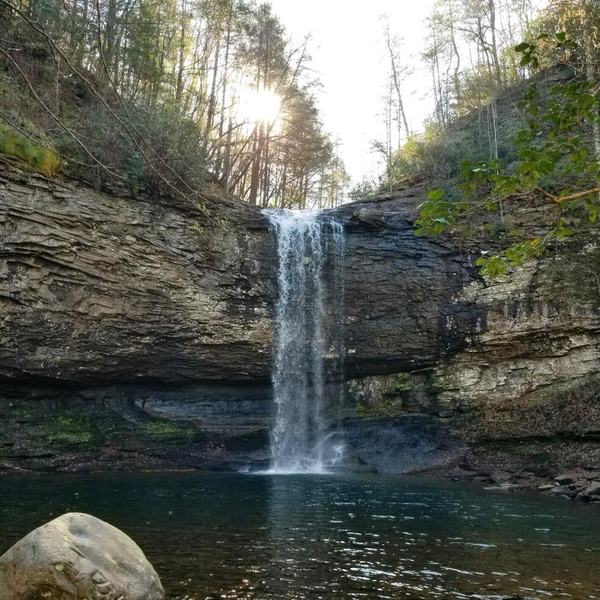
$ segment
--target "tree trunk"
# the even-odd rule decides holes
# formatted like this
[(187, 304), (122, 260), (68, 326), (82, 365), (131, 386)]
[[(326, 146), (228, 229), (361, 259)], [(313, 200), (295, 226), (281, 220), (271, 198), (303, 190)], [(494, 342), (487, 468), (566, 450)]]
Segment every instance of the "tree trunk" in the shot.
[(176, 105), (181, 109), (182, 107), (183, 84), (184, 80), (183, 77), (185, 66), (185, 49), (186, 33), (187, 29), (186, 25), (187, 15), (186, 10), (187, 8), (187, 4), (186, 0), (182, 0), (181, 8), (180, 23), (179, 57), (175, 98)]
[(258, 124), (255, 129), (253, 147), (252, 164), (250, 186), (250, 193), (248, 201), (252, 205), (257, 205), (260, 175), (262, 144), (262, 124)]
[[(397, 97), (398, 107), (398, 111), (406, 132), (406, 136), (408, 136), (410, 132), (404, 108), (404, 105), (401, 92), (401, 86), (400, 77), (396, 63), (396, 56), (393, 47), (389, 29), (389, 25), (386, 25), (385, 33), (386, 35), (386, 41), (389, 52), (392, 72), (392, 77)], [(398, 141), (398, 148), (401, 144), (400, 138)]]

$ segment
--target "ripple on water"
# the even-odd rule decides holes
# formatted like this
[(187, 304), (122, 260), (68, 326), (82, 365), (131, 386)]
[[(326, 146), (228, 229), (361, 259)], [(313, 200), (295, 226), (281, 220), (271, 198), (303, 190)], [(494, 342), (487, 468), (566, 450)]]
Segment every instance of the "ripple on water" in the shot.
[(246, 599), (251, 600), (317, 600), (330, 596), (353, 600), (483, 598), (487, 600), (514, 595), (539, 599), (546, 597), (600, 600), (600, 509), (551, 499), (515, 495), (491, 501), (489, 496), (473, 487), (415, 479), (397, 480), (332, 477), (304, 477), (182, 474), (178, 475), (128, 475), (61, 477), (3, 477), (0, 501), (0, 553), (32, 528), (68, 509), (90, 512), (115, 524), (135, 539), (158, 570), (171, 597), (186, 600)]

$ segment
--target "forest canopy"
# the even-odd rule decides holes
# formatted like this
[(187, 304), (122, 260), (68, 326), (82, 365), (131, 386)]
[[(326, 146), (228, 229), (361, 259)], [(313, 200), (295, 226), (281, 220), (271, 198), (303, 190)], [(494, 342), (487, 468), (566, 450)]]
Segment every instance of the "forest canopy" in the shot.
[[(270, 5), (241, 0), (0, 0), (0, 151), (22, 159), (44, 174), (65, 173), (101, 188), (169, 195), (204, 205), (216, 197), (238, 197), (254, 205), (287, 208), (327, 208), (343, 203), (350, 180), (336, 145), (320, 118), (315, 96), (320, 84), (311, 67), (309, 37), (294, 45)], [(509, 207), (498, 201), (499, 183), (526, 169), (540, 177), (514, 185), (509, 194), (530, 198), (534, 186), (546, 193), (545, 200), (595, 188), (600, 140), (598, 120), (599, 6), (591, 0), (561, 0), (540, 6), (535, 0), (437, 0), (427, 24), (427, 37), (420, 49), (408, 48), (383, 17), (380, 41), (389, 70), (384, 103), (385, 138), (372, 142), (385, 164), (380, 183), (362, 182), (349, 195), (356, 200), (378, 189), (391, 191), (408, 181), (423, 181), (433, 191), (420, 222), (422, 231), (442, 230), (473, 207), (472, 199), (487, 208), (498, 205), (501, 217), (488, 219), (483, 225), (503, 234), (510, 226)], [(428, 70), (434, 109), (422, 133), (414, 133), (404, 94), (416, 50)], [(563, 218), (555, 230), (568, 233), (570, 226)], [(576, 110), (569, 118), (560, 106)]]
[(293, 46), (270, 5), (235, 0), (0, 0), (0, 21), (3, 25), (0, 43), (0, 151), (22, 158), (47, 175), (61, 171), (97, 186), (126, 188), (133, 194), (143, 191), (181, 197), (202, 204), (206, 199), (203, 189), (235, 196), (259, 206), (327, 208), (340, 202), (349, 179), (318, 113), (314, 92), (319, 83), (310, 70), (309, 38)]

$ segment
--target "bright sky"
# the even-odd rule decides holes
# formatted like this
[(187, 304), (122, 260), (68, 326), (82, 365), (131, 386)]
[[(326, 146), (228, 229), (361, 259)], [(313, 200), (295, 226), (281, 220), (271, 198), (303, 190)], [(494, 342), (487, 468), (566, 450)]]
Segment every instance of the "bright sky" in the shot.
[(370, 152), (370, 140), (386, 140), (382, 114), (387, 73), (389, 62), (380, 18), (385, 12), (389, 17), (391, 34), (403, 38), (407, 64), (415, 69), (415, 74), (405, 83), (404, 96), (405, 107), (411, 128), (416, 132), (422, 130), (423, 119), (433, 111), (429, 79), (418, 57), (424, 45), (425, 31), (425, 19), (429, 16), (434, 0), (370, 0), (366, 1), (338, 0), (269, 0), (289, 35), (299, 43), (307, 33), (313, 34), (309, 48), (313, 59), (311, 64), (324, 86), (319, 96), (319, 105), (326, 130), (341, 140), (340, 153), (350, 174), (356, 183), (365, 175), (379, 172), (376, 156)]

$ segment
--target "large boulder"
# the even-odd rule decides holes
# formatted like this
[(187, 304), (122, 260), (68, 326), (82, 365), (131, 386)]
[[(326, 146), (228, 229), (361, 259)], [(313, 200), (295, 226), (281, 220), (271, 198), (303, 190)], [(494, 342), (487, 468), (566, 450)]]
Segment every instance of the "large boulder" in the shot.
[(90, 515), (79, 513), (67, 513), (31, 532), (0, 557), (0, 600), (163, 600), (164, 592), (159, 577), (138, 546), (124, 533), (107, 523)]

